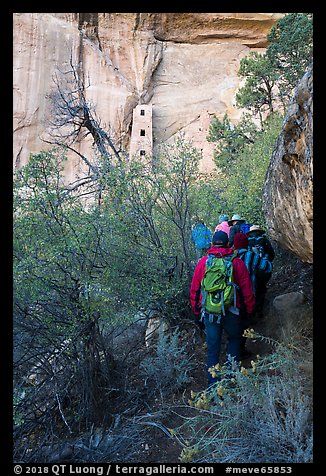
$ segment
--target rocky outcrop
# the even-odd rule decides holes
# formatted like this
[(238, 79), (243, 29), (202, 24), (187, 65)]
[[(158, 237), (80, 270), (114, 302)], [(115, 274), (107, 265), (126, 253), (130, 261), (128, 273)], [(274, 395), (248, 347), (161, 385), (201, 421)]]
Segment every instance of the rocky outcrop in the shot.
[(311, 66), (298, 85), (291, 104), (284, 120), (282, 131), (278, 139), (267, 173), (263, 189), (264, 212), (271, 237), (277, 241), (281, 247), (295, 254), (304, 262), (313, 263), (313, 72)]
[[(161, 14), (151, 14), (152, 23), (146, 23), (154, 31), (155, 37), (163, 41), (172, 41), (178, 43), (189, 43), (194, 44), (214, 42), (238, 42), (244, 45), (256, 48), (261, 47), (266, 47), (268, 43), (266, 37), (274, 23), (284, 14), (272, 13), (165, 13)], [(146, 16), (149, 14), (138, 14), (141, 16)]]
[[(234, 106), (234, 99), (241, 80), (237, 76), (240, 60), (254, 48), (258, 50), (267, 46), (266, 37), (272, 26), (284, 14), (266, 13), (14, 13), (13, 58), (14, 101), (13, 106), (14, 128), (14, 167), (18, 168), (27, 162), (29, 154), (48, 147), (42, 140), (46, 128), (49, 105), (46, 98), (53, 88), (53, 75), (58, 67), (62, 70), (69, 69), (70, 56), (82, 72), (88, 84), (87, 97), (95, 105), (102, 124), (110, 127), (128, 150), (133, 108), (138, 104), (151, 103), (153, 107), (153, 133), (154, 145), (162, 141), (171, 141), (179, 131), (183, 131), (187, 139), (193, 139), (195, 145), (203, 150), (204, 161), (208, 167), (211, 162), (213, 146), (206, 141), (209, 118), (214, 114), (222, 118), (226, 111), (232, 119), (237, 120), (240, 113)], [(66, 174), (67, 180), (73, 180), (78, 168), (73, 157), (67, 164)], [(90, 148), (90, 142), (79, 143), (79, 152), (84, 153)]]

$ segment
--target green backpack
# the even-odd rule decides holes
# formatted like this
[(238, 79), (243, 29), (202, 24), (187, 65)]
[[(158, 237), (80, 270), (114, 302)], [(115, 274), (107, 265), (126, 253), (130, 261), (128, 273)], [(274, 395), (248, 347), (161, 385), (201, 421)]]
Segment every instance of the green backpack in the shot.
[(206, 269), (202, 283), (202, 309), (211, 314), (225, 315), (227, 309), (232, 305), (236, 306), (236, 295), (235, 288), (239, 288), (233, 281), (233, 266), (232, 262), (236, 255), (232, 255), (223, 257), (212, 254), (209, 254), (206, 263)]

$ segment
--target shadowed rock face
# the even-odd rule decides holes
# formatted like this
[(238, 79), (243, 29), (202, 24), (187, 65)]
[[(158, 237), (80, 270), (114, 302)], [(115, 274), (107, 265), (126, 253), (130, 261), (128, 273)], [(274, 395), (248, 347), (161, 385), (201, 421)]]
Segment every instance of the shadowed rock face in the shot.
[[(269, 13), (15, 13), (13, 17), (13, 76), (14, 96), (13, 106), (14, 128), (14, 168), (19, 168), (27, 162), (30, 154), (48, 147), (41, 139), (48, 118), (49, 106), (46, 97), (53, 87), (53, 76), (58, 66), (62, 70), (69, 69), (70, 55), (90, 85), (87, 91), (87, 97), (96, 107), (103, 124), (110, 125), (128, 151), (133, 108), (138, 104), (153, 104), (153, 129), (154, 143), (172, 140), (180, 130), (185, 134), (185, 138), (193, 140), (195, 146), (202, 150), (207, 163), (211, 162), (213, 147), (206, 139), (210, 118), (214, 114), (221, 118), (227, 112), (232, 120), (238, 120), (240, 112), (234, 107), (235, 95), (241, 81), (237, 74), (241, 58), (249, 54), (252, 49), (261, 50), (267, 46), (266, 37), (273, 25), (283, 14)], [(68, 162), (65, 172), (67, 180), (73, 181), (76, 173), (76, 162), (73, 157)], [(79, 152), (86, 155), (92, 142), (84, 140), (79, 145)]]
[(311, 67), (304, 76), (297, 86), (293, 99), (283, 123), (283, 128), (276, 145), (267, 173), (263, 189), (264, 212), (271, 236), (285, 249), (295, 254), (304, 262), (313, 263), (313, 72)]

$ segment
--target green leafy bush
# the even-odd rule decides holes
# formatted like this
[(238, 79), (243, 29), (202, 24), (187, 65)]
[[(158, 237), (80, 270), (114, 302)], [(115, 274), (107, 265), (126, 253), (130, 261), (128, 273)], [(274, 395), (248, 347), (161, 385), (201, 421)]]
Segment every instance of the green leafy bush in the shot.
[[(18, 434), (28, 425), (30, 431), (52, 431), (58, 418), (69, 432), (81, 424), (88, 428), (111, 405), (107, 395), (115, 379), (114, 360), (109, 343), (109, 336), (115, 326), (120, 324), (121, 315), (132, 317), (139, 309), (158, 299), (171, 305), (188, 284), (191, 275), (190, 218), (189, 190), (195, 180), (199, 156), (195, 149), (180, 141), (175, 148), (168, 148), (159, 165), (148, 168), (146, 163), (134, 161), (120, 163), (114, 168), (109, 168), (102, 177), (103, 202), (82, 202), (79, 194), (73, 193), (63, 180), (65, 157), (59, 149), (32, 155), (28, 164), (14, 174), (14, 378), (16, 394), (14, 411)], [(18, 452), (24, 453), (26, 448), (19, 448)]]
[[(250, 139), (243, 141), (237, 152), (232, 153), (228, 158), (228, 152), (230, 148), (229, 143), (232, 139), (230, 132), (232, 129), (229, 121), (219, 122), (219, 128), (220, 132), (218, 135), (213, 131), (211, 138), (216, 138), (218, 150), (215, 155), (215, 163), (217, 168), (221, 170), (223, 175), (216, 184), (216, 188), (218, 188), (218, 206), (223, 210), (227, 210), (228, 214), (238, 213), (243, 216), (249, 221), (264, 225), (264, 217), (262, 209), (262, 188), (269, 163), (278, 136), (281, 130), (282, 119), (278, 114), (274, 113), (269, 116), (263, 123), (263, 128), (254, 132), (251, 126), (248, 131)], [(222, 130), (225, 126), (228, 140), (221, 139)], [(234, 131), (238, 137), (240, 126)], [(243, 124), (241, 127), (241, 134), (245, 133)], [(214, 123), (212, 127), (214, 130)]]

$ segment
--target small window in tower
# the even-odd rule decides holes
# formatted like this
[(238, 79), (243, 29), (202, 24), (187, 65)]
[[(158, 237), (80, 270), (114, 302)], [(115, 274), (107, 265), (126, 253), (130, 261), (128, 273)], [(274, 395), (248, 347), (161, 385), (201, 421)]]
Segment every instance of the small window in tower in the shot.
[(140, 115), (144, 116), (145, 114), (145, 110), (143, 109), (140, 110)]
[(145, 136), (145, 131), (146, 130), (142, 129), (140, 131), (140, 136)]
[(145, 154), (145, 150), (140, 150), (140, 156), (144, 156)]

